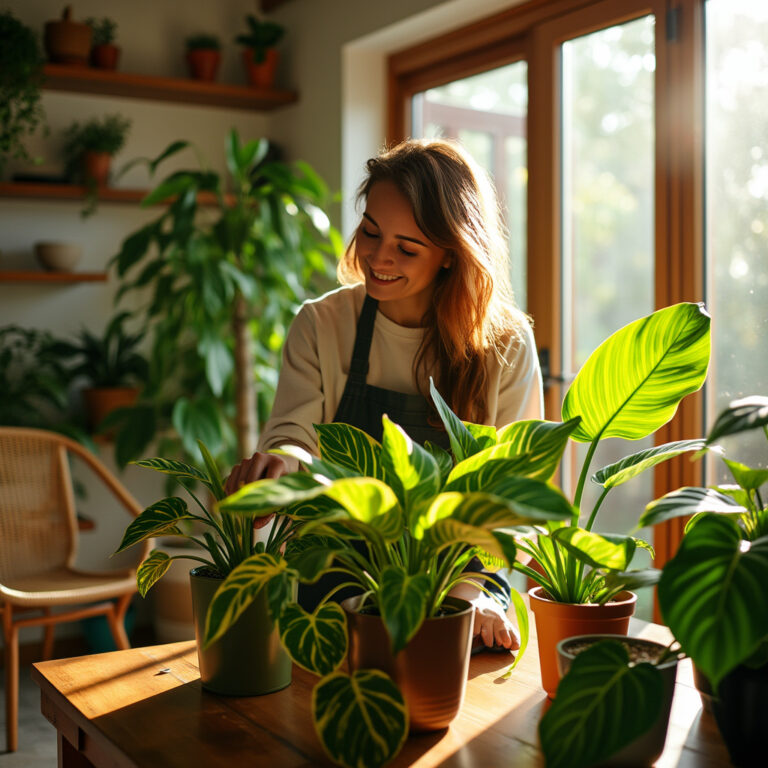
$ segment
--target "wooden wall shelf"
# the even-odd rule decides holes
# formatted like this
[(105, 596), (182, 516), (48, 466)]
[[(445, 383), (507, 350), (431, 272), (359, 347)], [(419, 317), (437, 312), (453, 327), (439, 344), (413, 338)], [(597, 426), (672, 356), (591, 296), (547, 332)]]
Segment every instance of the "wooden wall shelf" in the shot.
[(79, 272), (51, 272), (28, 270), (30, 271), (22, 271), (0, 270), (0, 282), (8, 282), (17, 283), (21, 282), (36, 283), (48, 283), (61, 284), (87, 282), (105, 282), (107, 279), (107, 273)]
[(188, 79), (151, 76), (103, 70), (87, 67), (47, 64), (44, 68), (44, 87), (50, 90), (96, 94), (130, 98), (202, 105), (243, 110), (268, 111), (296, 102), (298, 98), (296, 91), (286, 90), (259, 89), (245, 86)]

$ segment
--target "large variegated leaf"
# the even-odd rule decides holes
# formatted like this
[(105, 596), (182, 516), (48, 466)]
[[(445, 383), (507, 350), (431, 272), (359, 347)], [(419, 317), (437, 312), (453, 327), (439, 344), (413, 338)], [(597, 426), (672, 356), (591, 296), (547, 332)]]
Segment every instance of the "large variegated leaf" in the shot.
[(753, 491), (758, 489), (768, 481), (768, 469), (754, 469), (737, 461), (723, 459), (737, 484), (747, 491)]
[(224, 488), (223, 479), (216, 463), (212, 455), (202, 440), (197, 439), (197, 444), (202, 456), (208, 472), (208, 478), (207, 483), (217, 501), (223, 499), (226, 495)]
[(429, 441), (425, 441), (424, 448), (435, 460), (440, 471), (441, 484), (444, 484), (453, 466), (453, 460), (450, 453), (439, 446)]
[(218, 502), (219, 509), (229, 512), (263, 517), (275, 511), (299, 502), (314, 498), (324, 492), (327, 486), (321, 484), (307, 473), (297, 472), (275, 479), (267, 478), (245, 485), (234, 493)]
[(575, 441), (586, 442), (611, 437), (639, 439), (651, 434), (672, 418), (681, 399), (700, 388), (706, 375), (710, 352), (709, 317), (701, 304), (681, 303), (655, 312), (622, 328), (613, 334), (594, 351), (584, 364), (567, 392), (562, 409), (563, 421), (579, 416), (583, 419), (571, 436)]
[(284, 559), (265, 553), (261, 553), (250, 556), (232, 570), (215, 593), (208, 610), (205, 628), (204, 647), (208, 647), (226, 632), (238, 619), (272, 578), (276, 577), (286, 569), (287, 565)]
[(121, 543), (116, 552), (120, 552), (131, 546), (148, 538), (159, 536), (163, 534), (180, 534), (178, 523), (183, 520), (193, 519), (184, 500), (177, 497), (168, 497), (157, 502), (148, 507), (131, 522), (125, 532)]
[(497, 430), (494, 426), (480, 424), (464, 421), (464, 425), (477, 442), (481, 450), (483, 450), (494, 445), (499, 442)]
[(543, 480), (550, 480), (558, 468), (570, 435), (579, 424), (581, 418), (577, 417), (567, 422), (552, 422), (541, 420), (527, 420), (512, 423), (503, 428), (499, 434), (499, 443), (508, 442), (513, 446), (514, 454), (529, 456), (530, 466), (527, 470), (517, 473)]
[(374, 478), (361, 477), (336, 480), (324, 490), (324, 495), (338, 503), (352, 520), (364, 523), (376, 529), (385, 541), (396, 541), (402, 533), (404, 524), (403, 513), (396, 495), (388, 485)]
[(465, 425), (451, 410), (440, 395), (430, 376), (430, 394), (449, 437), (451, 449), (457, 462), (462, 461), (480, 451), (481, 447), (475, 438)]
[(462, 461), (454, 466), (446, 481), (446, 488), (453, 488), (460, 479), (468, 476), (472, 479), (464, 483), (473, 489), (484, 490), (479, 484), (482, 480), (476, 475), (491, 464), (503, 461), (506, 465), (503, 469), (497, 465), (484, 473), (486, 482), (491, 477), (498, 477), (501, 470), (505, 473), (524, 476), (533, 468), (529, 454), (515, 454), (515, 446), (511, 443), (503, 443), (481, 451)]
[(137, 586), (140, 596), (145, 597), (151, 587), (165, 574), (174, 558), (169, 557), (167, 554), (159, 550), (153, 550), (147, 558), (142, 562), (137, 571)]
[[(530, 466), (528, 454), (508, 458), (495, 458), (475, 464), (474, 456), (457, 466), (470, 471), (458, 474), (443, 486), (443, 492), (455, 491), (459, 492), (484, 491), (491, 485), (502, 479), (512, 476), (518, 476), (523, 477)], [(467, 462), (473, 462), (473, 468), (470, 468)]]
[(624, 458), (620, 461), (602, 468), (595, 473), (592, 478), (593, 482), (606, 488), (612, 488), (620, 485), (650, 468), (687, 452), (699, 451), (705, 447), (705, 441), (698, 439), (671, 442), (640, 451)]
[(741, 538), (741, 531), (732, 517), (707, 513), (685, 535), (675, 557), (666, 564), (658, 588), (659, 601), (664, 620), (684, 650), (709, 679), (715, 691), (723, 676), (747, 658), (768, 634), (768, 602), (764, 596), (768, 579), (768, 536), (749, 542)]
[(294, 536), (288, 542), (285, 553), (285, 557), (289, 567), (297, 572), (301, 581), (307, 583), (313, 583), (326, 571), (335, 556), (345, 546), (341, 542), (325, 537), (312, 535)]
[(195, 467), (179, 461), (163, 459), (164, 458), (150, 458), (129, 462), (138, 466), (151, 469), (171, 476), (183, 479), (189, 479), (206, 483), (209, 481), (206, 475)]
[(655, 525), (677, 517), (695, 515), (706, 512), (725, 514), (744, 514), (747, 510), (731, 497), (714, 489), (698, 487), (683, 487), (667, 494), (649, 503), (646, 508), (638, 523), (638, 527), (643, 527)]
[(359, 476), (359, 473), (339, 464), (326, 462), (318, 458), (299, 446), (285, 445), (283, 448), (270, 451), (270, 453), (290, 456), (298, 460), (306, 469), (312, 475), (326, 478), (330, 480), (346, 477)]
[(409, 574), (403, 569), (393, 564), (383, 569), (380, 576), (379, 604), (382, 618), (390, 637), (393, 656), (402, 650), (421, 625), (425, 617), (430, 580), (426, 573)]
[(347, 640), (346, 619), (343, 609), (336, 603), (330, 602), (319, 606), (313, 613), (309, 613), (296, 603), (286, 605), (278, 620), (278, 628), (282, 644), (295, 663), (307, 670), (320, 676), (331, 673), (341, 665), (347, 653)]
[(438, 493), (441, 486), (440, 470), (434, 458), (425, 450), (411, 439), (400, 426), (395, 424), (385, 416), (383, 420), (382, 461), (392, 484), (396, 482), (401, 495), (401, 501), (406, 514), (411, 510), (419, 507)]
[(347, 424), (337, 423), (313, 425), (317, 433), (320, 453), (322, 460), (331, 464), (336, 464), (354, 472), (359, 476), (376, 478), (380, 480), (385, 480), (384, 470), (381, 460), (381, 445), (364, 431)]
[(494, 557), (502, 561), (505, 566), (509, 566), (514, 559), (514, 553), (510, 558), (507, 544), (514, 541), (513, 537), (501, 538), (499, 532), (476, 526), (449, 517), (438, 521), (425, 534), (425, 540), (433, 552), (439, 552), (445, 548), (454, 545), (479, 547)]
[(662, 570), (653, 568), (648, 568), (642, 570), (620, 571), (612, 571), (606, 574), (604, 582), (606, 589), (612, 592), (616, 590), (630, 590), (634, 591), (638, 589), (656, 585), (660, 579)]
[(721, 438), (768, 425), (768, 397), (756, 396), (752, 396), (733, 401), (718, 416), (707, 437), (706, 444), (712, 444)]
[(554, 539), (576, 558), (594, 568), (624, 571), (628, 568), (636, 549), (636, 541), (633, 537), (616, 534), (604, 534), (588, 531), (579, 527), (574, 526), (557, 529), (553, 534)]
[(567, 675), (560, 681), (555, 698), (539, 724), (539, 734), (547, 768), (586, 768), (600, 763), (610, 764), (610, 757), (650, 728), (660, 713), (663, 697), (663, 680), (657, 669), (646, 661), (630, 667), (627, 649), (617, 641), (607, 640), (596, 644), (581, 653), (575, 658)]
[(401, 749), (408, 732), (408, 717), (406, 705), (398, 688), (387, 675), (377, 670), (357, 670), (351, 676), (338, 672), (323, 678), (312, 693), (312, 712), (316, 731), (325, 751), (333, 761), (345, 768), (380, 768), (392, 760)]

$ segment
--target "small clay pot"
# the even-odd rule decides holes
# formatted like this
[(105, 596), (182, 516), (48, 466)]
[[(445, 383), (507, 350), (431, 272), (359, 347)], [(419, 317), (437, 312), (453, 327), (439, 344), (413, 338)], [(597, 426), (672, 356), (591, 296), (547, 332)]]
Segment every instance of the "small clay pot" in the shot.
[(34, 246), (34, 252), (38, 261), (45, 270), (57, 272), (72, 272), (80, 260), (82, 253), (80, 244), (59, 242), (37, 242)]
[[(131, 406), (135, 404), (138, 394), (138, 389), (133, 387), (92, 387), (83, 390), (83, 397), (90, 430), (96, 430), (104, 419), (113, 411), (118, 408)], [(109, 431), (105, 436), (111, 439), (114, 433)]]
[(256, 63), (253, 58), (253, 51), (247, 48), (243, 53), (243, 58), (249, 85), (256, 88), (269, 89), (274, 86), (279, 55), (276, 49), (271, 48), (266, 50), (265, 61), (261, 63)]
[(115, 70), (117, 69), (121, 48), (113, 44), (103, 44), (92, 47), (90, 58), (93, 67), (106, 70)]
[(217, 77), (221, 59), (220, 51), (215, 49), (192, 49), (187, 52), (186, 59), (189, 73), (191, 78), (202, 81), (215, 81)]
[(63, 12), (61, 20), (46, 22), (44, 29), (44, 43), (50, 62), (72, 65), (84, 66), (88, 64), (89, 56), (91, 47), (92, 29), (88, 24), (76, 22), (71, 19), (71, 6), (67, 6)]
[(106, 186), (108, 182), (111, 163), (111, 154), (104, 152), (86, 151), (83, 156), (83, 169), (86, 180), (90, 181), (101, 187)]

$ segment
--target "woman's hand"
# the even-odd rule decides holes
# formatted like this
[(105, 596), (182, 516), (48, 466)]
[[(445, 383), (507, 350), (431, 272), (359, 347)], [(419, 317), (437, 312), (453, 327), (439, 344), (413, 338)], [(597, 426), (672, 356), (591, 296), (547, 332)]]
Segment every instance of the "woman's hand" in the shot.
[(475, 639), (479, 636), (487, 647), (502, 647), (512, 650), (517, 650), (520, 646), (520, 639), (517, 630), (507, 617), (502, 608), (497, 602), (471, 583), (464, 582), (457, 585), (450, 590), (450, 595), (464, 599), (471, 603), (475, 609), (475, 617), (473, 633)]
[(277, 478), (294, 470), (285, 457), (276, 454), (261, 452), (256, 452), (251, 458), (243, 460), (234, 466), (224, 485), (224, 489), (228, 496), (244, 485), (265, 478)]

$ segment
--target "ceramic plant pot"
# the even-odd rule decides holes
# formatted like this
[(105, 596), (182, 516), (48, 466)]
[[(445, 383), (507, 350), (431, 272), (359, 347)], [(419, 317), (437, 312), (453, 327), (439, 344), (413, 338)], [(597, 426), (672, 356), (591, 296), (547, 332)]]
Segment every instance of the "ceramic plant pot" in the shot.
[(43, 268), (49, 271), (60, 272), (72, 272), (79, 262), (82, 255), (82, 249), (80, 245), (75, 243), (53, 242), (37, 242), (34, 246), (35, 257)]
[(247, 48), (243, 53), (243, 58), (249, 85), (256, 88), (269, 89), (273, 87), (275, 81), (277, 64), (279, 59), (279, 55), (277, 50), (271, 48), (266, 50), (265, 61), (261, 63), (256, 63), (253, 59), (253, 51)]
[[(608, 758), (604, 764), (620, 768), (633, 768), (637, 766), (651, 766), (663, 751), (667, 733), (677, 670), (678, 659), (673, 657), (656, 666), (663, 678), (663, 695), (662, 706), (654, 723), (648, 731), (635, 739), (618, 752)], [(561, 677), (567, 673), (575, 656), (590, 645), (605, 639), (617, 639), (626, 646), (632, 661), (657, 661), (668, 649), (662, 644), (638, 638), (622, 637), (617, 638), (613, 632), (608, 634), (589, 634), (572, 637), (557, 643), (557, 656), (558, 672)]]
[(134, 387), (92, 387), (83, 390), (83, 397), (90, 430), (96, 430), (103, 420), (113, 411), (118, 408), (132, 406), (136, 401), (138, 394), (138, 389)]
[(215, 81), (217, 77), (221, 59), (220, 51), (213, 49), (192, 49), (187, 52), (186, 59), (189, 73), (191, 78), (202, 81)]
[(208, 608), (222, 580), (208, 576), (204, 566), (190, 571), (195, 630), (202, 687), (212, 693), (235, 696), (253, 696), (267, 694), (284, 688), (291, 683), (292, 662), (281, 645), (277, 629), (269, 614), (266, 591), (262, 589), (253, 602), (230, 629), (207, 649), (203, 649), (202, 645)]
[(118, 65), (121, 49), (117, 46), (111, 43), (94, 46), (91, 51), (90, 58), (91, 64), (96, 68), (107, 70), (116, 70)]
[(535, 619), (541, 670), (542, 686), (550, 698), (554, 698), (559, 679), (557, 664), (557, 644), (562, 640), (576, 635), (597, 634), (626, 635), (629, 627), (629, 620), (634, 611), (637, 598), (636, 594), (626, 591), (619, 593), (614, 600), (604, 605), (559, 603), (544, 597), (545, 592), (541, 586), (529, 590), (530, 603)]
[(83, 171), (86, 179), (100, 187), (106, 186), (108, 182), (111, 163), (111, 157), (107, 152), (86, 151), (83, 156)]
[(356, 609), (361, 597), (355, 596), (340, 603), (346, 612), (349, 636), (349, 671), (365, 668), (379, 669), (389, 675), (400, 688), (409, 711), (411, 732), (432, 731), (446, 728), (458, 713), (464, 697), (470, 658), (474, 610), (468, 602), (450, 597), (443, 605), (454, 612), (442, 616), (427, 619), (405, 648), (395, 656), (392, 655), (389, 636), (380, 616), (357, 613)]
[(46, 22), (44, 29), (44, 43), (50, 62), (72, 65), (87, 65), (91, 48), (92, 28), (87, 24), (73, 21), (71, 17), (71, 7), (67, 5), (60, 20)]

